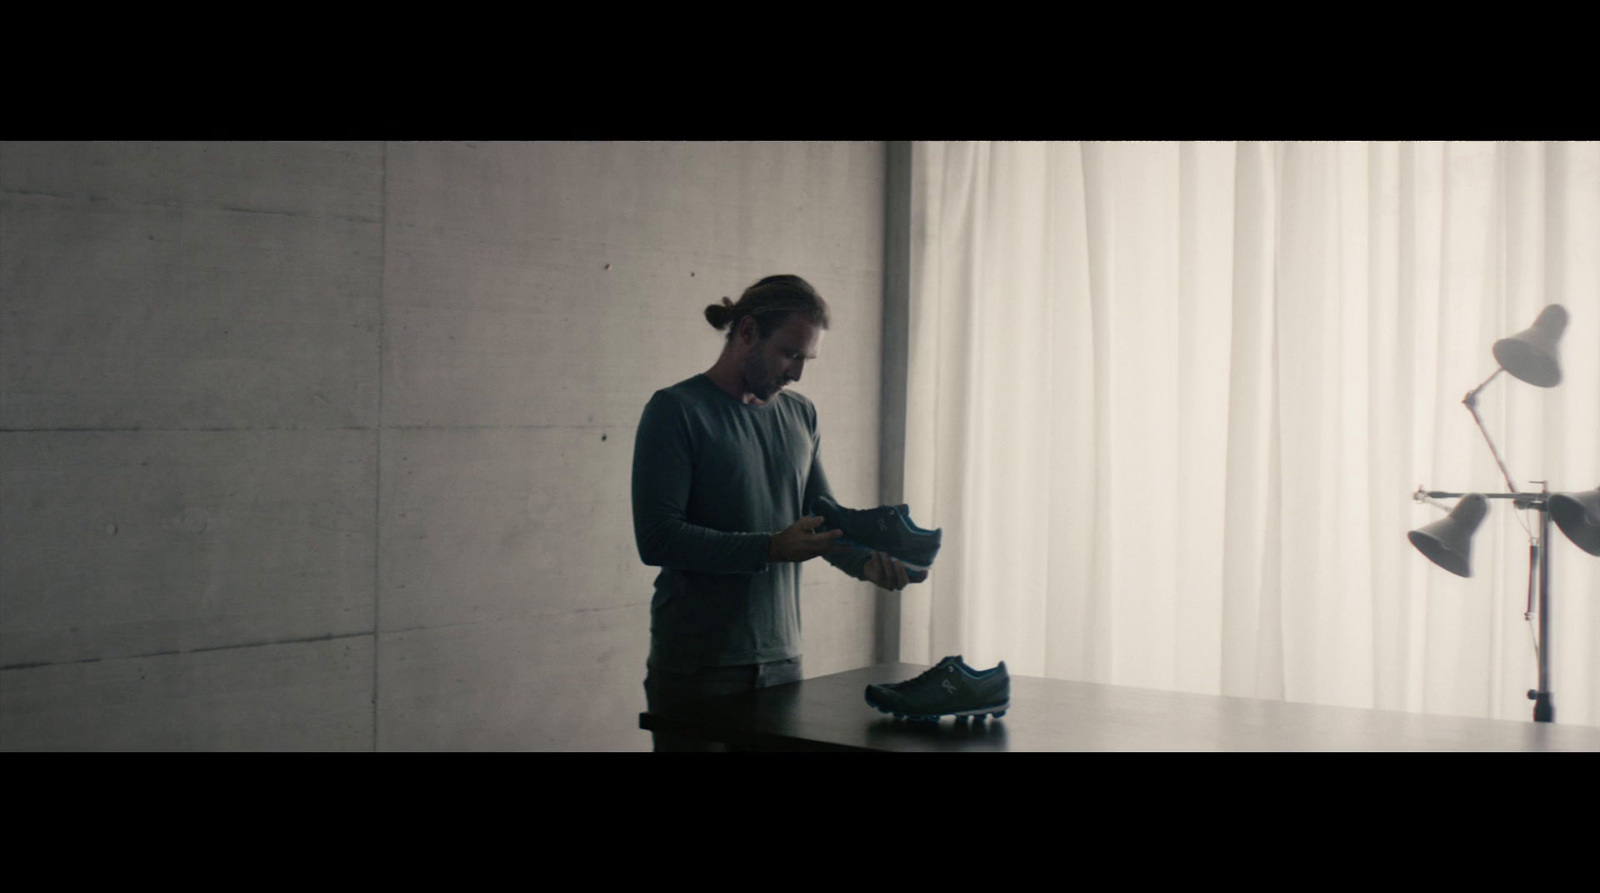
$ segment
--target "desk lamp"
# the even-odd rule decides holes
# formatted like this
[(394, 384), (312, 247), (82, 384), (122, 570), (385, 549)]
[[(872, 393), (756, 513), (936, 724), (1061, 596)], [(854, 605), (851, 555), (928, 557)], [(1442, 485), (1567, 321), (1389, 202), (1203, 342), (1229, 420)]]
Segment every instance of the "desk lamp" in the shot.
[(1508, 485), (1509, 493), (1450, 493), (1419, 488), (1414, 497), (1418, 502), (1444, 498), (1460, 498), (1447, 517), (1407, 534), (1413, 545), (1435, 564), (1462, 577), (1471, 577), (1471, 538), (1487, 513), (1488, 499), (1511, 499), (1518, 510), (1534, 509), (1541, 513), (1537, 538), (1530, 543), (1528, 610), (1524, 618), (1532, 620), (1535, 586), (1538, 593), (1538, 687), (1527, 694), (1535, 703), (1533, 714), (1535, 722), (1554, 722), (1554, 709), (1549, 674), (1549, 536), (1552, 520), (1573, 543), (1590, 554), (1600, 556), (1600, 486), (1591, 491), (1551, 494), (1546, 481), (1539, 493), (1519, 492), (1476, 410), (1478, 394), (1503, 372), (1541, 389), (1557, 386), (1561, 381), (1557, 345), (1569, 319), (1562, 305), (1548, 305), (1527, 330), (1495, 342), (1492, 349), (1499, 368), (1463, 399), (1484, 437)]

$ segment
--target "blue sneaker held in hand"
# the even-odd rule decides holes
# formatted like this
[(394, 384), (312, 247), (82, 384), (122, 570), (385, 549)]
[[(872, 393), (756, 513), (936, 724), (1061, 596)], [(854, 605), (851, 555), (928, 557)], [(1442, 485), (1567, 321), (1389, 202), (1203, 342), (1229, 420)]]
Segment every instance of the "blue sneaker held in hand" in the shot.
[(904, 504), (864, 510), (844, 508), (828, 497), (820, 496), (814, 502), (808, 514), (823, 517), (823, 522), (815, 531), (820, 533), (836, 529), (843, 529), (843, 535), (835, 543), (862, 552), (882, 551), (906, 565), (909, 577), (914, 583), (924, 580), (939, 550), (942, 540), (942, 529), (926, 530), (911, 523), (908, 507)]

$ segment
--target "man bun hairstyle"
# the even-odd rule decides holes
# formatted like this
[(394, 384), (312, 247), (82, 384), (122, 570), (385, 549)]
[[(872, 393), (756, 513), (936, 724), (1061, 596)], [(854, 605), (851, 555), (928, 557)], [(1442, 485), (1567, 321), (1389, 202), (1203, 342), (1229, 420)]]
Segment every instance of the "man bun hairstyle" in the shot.
[(760, 338), (765, 339), (787, 322), (790, 314), (797, 313), (814, 325), (827, 330), (829, 323), (827, 304), (810, 284), (800, 277), (792, 274), (780, 274), (763, 278), (745, 290), (737, 304), (723, 296), (721, 303), (707, 306), (704, 313), (709, 325), (718, 330), (727, 329), (727, 340), (731, 342), (745, 316), (755, 318)]
[(735, 312), (735, 304), (727, 297), (723, 297), (720, 304), (713, 304), (705, 307), (705, 315), (709, 323), (716, 329), (721, 330), (729, 326)]

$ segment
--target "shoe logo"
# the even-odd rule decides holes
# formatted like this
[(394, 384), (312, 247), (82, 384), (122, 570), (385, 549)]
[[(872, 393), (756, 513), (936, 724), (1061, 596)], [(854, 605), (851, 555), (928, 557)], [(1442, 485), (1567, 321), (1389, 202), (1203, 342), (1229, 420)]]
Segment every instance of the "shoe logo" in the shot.
[(881, 518), (877, 523), (880, 532), (886, 533), (888, 529), (887, 521)]
[(946, 679), (941, 681), (941, 686), (952, 694), (956, 693), (956, 687), (951, 683), (949, 679)]

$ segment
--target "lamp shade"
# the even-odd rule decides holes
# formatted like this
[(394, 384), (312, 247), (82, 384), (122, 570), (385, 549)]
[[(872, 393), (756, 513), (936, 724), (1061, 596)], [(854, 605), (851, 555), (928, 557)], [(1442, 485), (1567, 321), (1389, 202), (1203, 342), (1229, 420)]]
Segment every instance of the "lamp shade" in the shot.
[(1411, 543), (1429, 559), (1446, 570), (1463, 577), (1471, 577), (1470, 553), (1471, 539), (1487, 512), (1487, 498), (1475, 493), (1463, 496), (1447, 517), (1408, 533)]
[(1593, 490), (1579, 493), (1565, 493), (1552, 496), (1549, 501), (1551, 517), (1564, 534), (1577, 546), (1592, 555), (1600, 556), (1600, 486)]
[(1561, 375), (1558, 359), (1557, 344), (1568, 322), (1568, 314), (1561, 305), (1552, 304), (1543, 309), (1531, 327), (1517, 334), (1497, 341), (1493, 346), (1493, 354), (1498, 363), (1511, 375), (1532, 385), (1548, 388), (1561, 384)]

